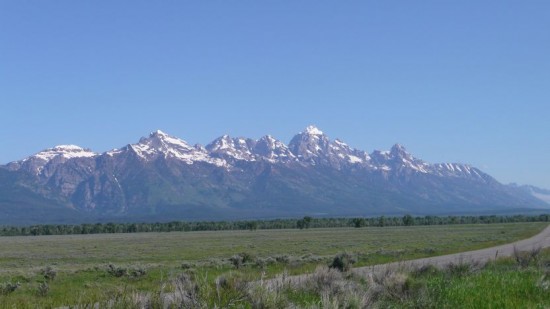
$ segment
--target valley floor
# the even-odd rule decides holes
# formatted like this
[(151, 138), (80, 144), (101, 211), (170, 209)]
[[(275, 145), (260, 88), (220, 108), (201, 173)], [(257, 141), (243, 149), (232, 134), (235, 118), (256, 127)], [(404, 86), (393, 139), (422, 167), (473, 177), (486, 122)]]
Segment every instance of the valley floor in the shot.
[[(241, 301), (237, 307), (256, 308), (243, 294), (244, 283), (267, 280), (283, 273), (287, 276), (312, 272), (333, 262), (334, 256), (345, 252), (355, 261), (354, 266), (372, 265), (472, 250), (503, 244), (530, 237), (544, 229), (548, 223), (513, 223), (509, 224), (490, 224), (396, 227), (342, 228), (325, 229), (150, 233), (20, 237), (0, 237), (0, 304), (4, 307), (30, 308), (121, 301), (121, 307), (138, 306), (139, 298), (148, 295), (146, 299), (153, 301), (154, 297), (182, 291), (182, 287), (202, 290), (202, 297), (213, 298), (199, 307), (224, 307), (234, 296)], [(303, 295), (290, 295), (288, 290), (284, 296), (288, 303), (311, 309), (322, 301), (319, 295), (310, 295), (305, 290)], [(264, 291), (267, 298), (274, 297), (273, 291)], [(320, 270), (332, 273), (333, 269)]]

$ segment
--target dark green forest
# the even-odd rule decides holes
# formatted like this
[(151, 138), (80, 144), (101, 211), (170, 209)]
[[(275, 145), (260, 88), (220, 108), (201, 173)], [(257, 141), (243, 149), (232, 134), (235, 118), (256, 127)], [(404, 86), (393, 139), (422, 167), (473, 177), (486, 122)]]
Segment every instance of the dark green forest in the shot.
[(307, 216), (300, 219), (284, 219), (237, 221), (210, 221), (192, 222), (180, 221), (149, 223), (104, 223), (67, 225), (69, 224), (54, 224), (23, 226), (0, 226), (0, 236), (28, 236), (51, 235), (91, 234), (114, 233), (168, 232), (214, 231), (229, 230), (283, 229), (331, 228), (352, 227), (359, 228), (373, 226), (380, 227), (395, 226), (430, 225), (466, 224), (480, 224), (526, 222), (550, 222), (550, 214), (529, 216), (525, 215), (503, 216), (490, 215), (492, 216), (415, 216), (407, 215), (400, 217), (388, 217), (382, 216), (378, 217), (344, 218), (315, 218)]

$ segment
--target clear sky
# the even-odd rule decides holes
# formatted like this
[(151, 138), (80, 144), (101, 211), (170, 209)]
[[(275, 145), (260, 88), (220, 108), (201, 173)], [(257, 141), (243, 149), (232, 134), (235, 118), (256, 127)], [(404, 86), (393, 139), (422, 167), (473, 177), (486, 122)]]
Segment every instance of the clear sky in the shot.
[(458, 162), (472, 164), (505, 183), (514, 182), (550, 188), (550, 1), (138, 1), (0, 1), (0, 163), (5, 164), (58, 144), (76, 144), (100, 152), (132, 143), (157, 128), (193, 143), (205, 144), (223, 134), (256, 138), (269, 133), (286, 142), (309, 124), (315, 124), (332, 138), (341, 138), (353, 147), (365, 150), (388, 149), (395, 143), (403, 144), (414, 155), (429, 162)]

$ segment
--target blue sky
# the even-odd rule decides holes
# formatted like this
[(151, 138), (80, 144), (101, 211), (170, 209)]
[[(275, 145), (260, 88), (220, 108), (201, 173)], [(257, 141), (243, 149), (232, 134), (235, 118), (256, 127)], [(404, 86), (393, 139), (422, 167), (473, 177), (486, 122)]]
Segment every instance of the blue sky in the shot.
[(75, 144), (101, 152), (132, 142), (158, 128), (193, 143), (205, 144), (223, 134), (257, 138), (268, 133), (286, 142), (309, 124), (315, 124), (332, 138), (341, 138), (353, 147), (366, 150), (387, 149), (397, 141), (415, 155), (429, 162), (459, 162), (473, 164), (505, 183), (516, 182), (550, 188), (550, 1), (470, 1), (202, 1), (0, 1), (0, 163), (4, 164), (58, 144)]

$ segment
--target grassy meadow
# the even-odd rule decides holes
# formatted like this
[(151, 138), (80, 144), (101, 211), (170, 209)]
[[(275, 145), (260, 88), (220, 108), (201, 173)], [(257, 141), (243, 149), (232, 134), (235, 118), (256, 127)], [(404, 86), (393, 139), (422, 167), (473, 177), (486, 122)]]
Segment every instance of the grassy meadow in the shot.
[(389, 271), (384, 278), (379, 278), (375, 284), (381, 287), (377, 305), (383, 308), (467, 308), (475, 309), (482, 308), (550, 308), (550, 248), (540, 251), (520, 252), (511, 257), (500, 258), (484, 265), (466, 264), (451, 265), (441, 270), (434, 267), (425, 267), (418, 269)]
[[(541, 231), (548, 223), (522, 223), (392, 227), (383, 227), (233, 231), (185, 232), (153, 233), (0, 237), (0, 308), (17, 308), (56, 307), (64, 305), (91, 304), (121, 299), (131, 295), (159, 295), (177, 290), (178, 286), (174, 282), (186, 276), (201, 280), (203, 285), (217, 290), (218, 303), (209, 303), (206, 307), (225, 307), (220, 295), (221, 277), (229, 287), (237, 281), (252, 281), (271, 277), (284, 272), (289, 275), (315, 271), (320, 265), (327, 265), (337, 253), (348, 252), (356, 258), (355, 266), (369, 265), (476, 249), (510, 242), (528, 237)], [(316, 307), (307, 301), (308, 292), (301, 295), (291, 295), (287, 293), (286, 300), (305, 308)], [(235, 307), (256, 308), (252, 303), (240, 302)], [(135, 307), (135, 303), (120, 303), (117, 307)], [(312, 296), (312, 304), (319, 303), (320, 298)], [(274, 302), (273, 309), (282, 306)]]

